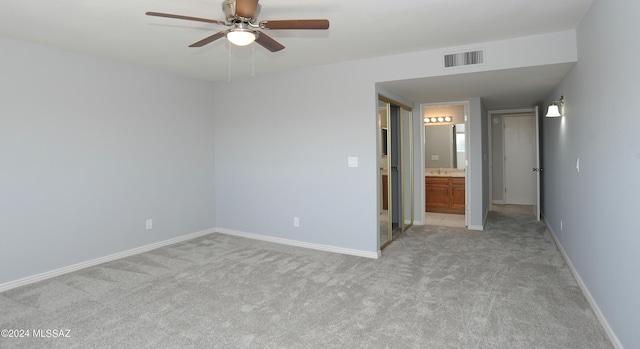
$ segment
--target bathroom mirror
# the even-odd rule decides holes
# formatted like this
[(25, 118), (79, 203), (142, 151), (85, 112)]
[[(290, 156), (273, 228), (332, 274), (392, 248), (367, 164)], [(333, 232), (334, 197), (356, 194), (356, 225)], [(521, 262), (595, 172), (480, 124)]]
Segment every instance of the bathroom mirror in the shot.
[(464, 124), (447, 124), (443, 125), (425, 125), (425, 168), (452, 168), (463, 169), (465, 162), (466, 141), (465, 137)]
[(425, 139), (424, 147), (425, 161), (425, 168), (441, 168), (464, 169), (466, 156), (465, 111), (464, 105), (460, 104), (433, 104), (422, 106), (422, 117), (429, 120), (424, 121)]

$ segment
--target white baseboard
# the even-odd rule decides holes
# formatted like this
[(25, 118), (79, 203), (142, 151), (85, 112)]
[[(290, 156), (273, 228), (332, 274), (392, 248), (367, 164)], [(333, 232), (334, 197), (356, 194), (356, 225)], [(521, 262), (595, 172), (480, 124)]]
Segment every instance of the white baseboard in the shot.
[(87, 261), (64, 267), (39, 274), (8, 282), (0, 285), (0, 292), (51, 278), (57, 276), (65, 274), (89, 267), (119, 259), (142, 253), (162, 247), (176, 243), (192, 239), (209, 234), (214, 233), (215, 229), (209, 229), (158, 242), (132, 249), (110, 255)]
[(312, 249), (335, 253), (350, 255), (375, 259), (381, 258), (381, 253), (379, 249), (377, 253), (373, 252), (358, 250), (344, 248), (327, 245), (318, 244), (269, 236), (237, 231), (217, 227), (216, 232), (223, 234), (230, 235), (252, 239), (292, 246)]
[(505, 200), (492, 200), (492, 204), (502, 205), (506, 205), (506, 204)]
[(479, 225), (470, 225), (466, 228), (469, 230), (482, 231), (484, 230), (483, 226)]
[(589, 291), (586, 285), (573, 265), (570, 259), (545, 216), (541, 213), (542, 219), (555, 243), (562, 255), (579, 286), (599, 321), (603, 327), (613, 345), (617, 349), (624, 349), (622, 344), (611, 327), (592, 296)]

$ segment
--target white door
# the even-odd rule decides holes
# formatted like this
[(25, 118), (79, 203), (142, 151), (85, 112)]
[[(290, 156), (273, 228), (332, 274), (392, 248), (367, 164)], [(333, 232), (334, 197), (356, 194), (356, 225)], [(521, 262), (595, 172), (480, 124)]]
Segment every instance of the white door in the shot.
[(528, 205), (533, 205), (537, 204), (535, 200), (536, 192), (536, 173), (533, 169), (537, 166), (535, 153), (535, 127), (534, 123), (535, 117), (531, 114), (526, 114), (522, 115), (510, 115), (504, 116), (504, 164), (505, 204)]

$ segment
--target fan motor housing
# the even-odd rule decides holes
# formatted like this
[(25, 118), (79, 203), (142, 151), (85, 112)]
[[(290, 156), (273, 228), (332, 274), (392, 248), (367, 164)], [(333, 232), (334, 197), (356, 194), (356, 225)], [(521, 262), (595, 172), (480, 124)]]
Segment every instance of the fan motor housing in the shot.
[(235, 0), (225, 0), (222, 4), (222, 9), (224, 13), (226, 20), (231, 23), (238, 22), (238, 21), (243, 22), (247, 21), (251, 23), (255, 23), (260, 11), (261, 6), (259, 3), (257, 6), (253, 18), (243, 18), (236, 16), (236, 4)]

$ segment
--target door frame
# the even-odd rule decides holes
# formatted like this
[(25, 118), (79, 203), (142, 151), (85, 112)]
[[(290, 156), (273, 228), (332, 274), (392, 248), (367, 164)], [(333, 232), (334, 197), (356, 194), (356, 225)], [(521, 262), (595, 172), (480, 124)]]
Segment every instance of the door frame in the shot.
[[(425, 168), (426, 164), (425, 155), (425, 130), (422, 112), (425, 106), (438, 106), (447, 105), (464, 106), (465, 140), (468, 148), (470, 136), (469, 107), (469, 101), (465, 100), (456, 100), (454, 101), (447, 101), (428, 103), (420, 103), (419, 108), (421, 114), (419, 118), (420, 122), (420, 142), (418, 151), (414, 151), (414, 158), (419, 153), (420, 163), (420, 178), (419, 185), (413, 190), (420, 190), (420, 195), (416, 195), (416, 199), (420, 200), (417, 206), (414, 202), (414, 206), (419, 208), (421, 213), (419, 220), (415, 220), (416, 224), (426, 225), (424, 218), (426, 205), (425, 200)], [(469, 173), (471, 168), (469, 164), (469, 149), (465, 150), (465, 226), (469, 228), (470, 222), (470, 216), (469, 212), (471, 207), (469, 199), (470, 187)]]
[[(487, 112), (489, 126), (494, 116), (498, 116), (503, 117), (503, 115), (512, 114), (524, 114), (528, 113), (532, 114), (535, 120), (534, 125), (534, 134), (535, 138), (534, 142), (535, 152), (536, 183), (533, 215), (539, 220), (541, 216), (540, 213), (541, 209), (540, 200), (541, 185), (540, 176), (540, 156), (539, 133), (539, 106), (528, 108), (511, 109), (497, 110), (492, 110)], [(504, 159), (494, 159), (493, 157), (492, 140), (494, 136), (492, 133), (492, 127), (488, 127), (488, 134), (489, 140), (488, 144), (489, 172), (489, 202), (493, 204), (494, 200), (493, 195), (493, 191), (494, 161), (504, 161)], [(503, 187), (505, 180), (503, 175)], [(503, 133), (500, 137), (504, 137)], [(502, 145), (504, 148), (504, 141)], [(504, 196), (502, 201), (504, 202)]]

